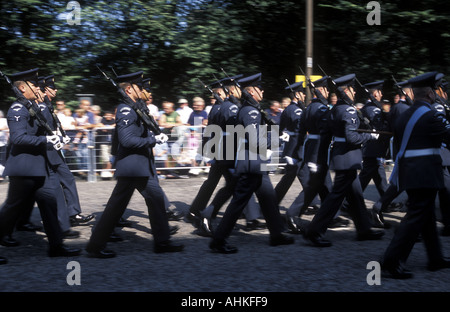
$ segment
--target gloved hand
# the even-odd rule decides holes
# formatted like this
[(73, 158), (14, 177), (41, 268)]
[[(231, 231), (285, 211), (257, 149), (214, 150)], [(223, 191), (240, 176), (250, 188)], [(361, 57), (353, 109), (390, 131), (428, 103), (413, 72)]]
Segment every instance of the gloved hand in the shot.
[(297, 162), (298, 161), (294, 159), (291, 157), (287, 156), (283, 157), (285, 158), (287, 164), (290, 165), (295, 165)]
[(270, 159), (273, 153), (272, 150), (268, 149), (266, 152), (266, 159)]
[(65, 145), (61, 142), (57, 142), (57, 143), (53, 145), (54, 149), (58, 151), (61, 149), (63, 149), (61, 148)]
[(288, 133), (284, 132), (283, 133), (280, 137), (281, 140), (285, 142), (288, 142), (290, 137)]
[(156, 141), (158, 144), (162, 144), (168, 141), (168, 136), (166, 134), (162, 133), (160, 134), (155, 136)]
[(319, 169), (319, 165), (316, 164), (311, 162), (308, 162), (307, 165), (310, 171), (310, 172), (314, 173), (318, 173), (317, 172)]
[(55, 135), (50, 135), (52, 136), (46, 136), (47, 142), (48, 143), (50, 143), (54, 145), (55, 144), (60, 142), (60, 140), (59, 136)]
[(371, 133), (372, 139), (376, 139), (375, 140), (379, 138), (379, 134), (377, 133)]
[(63, 142), (64, 144), (68, 144), (71, 140), (69, 136), (68, 137), (67, 135), (63, 137)]

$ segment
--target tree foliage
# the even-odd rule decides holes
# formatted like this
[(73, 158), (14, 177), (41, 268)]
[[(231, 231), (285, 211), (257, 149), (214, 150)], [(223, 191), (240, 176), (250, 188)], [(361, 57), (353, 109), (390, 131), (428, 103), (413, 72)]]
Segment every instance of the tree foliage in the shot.
[[(0, 56), (0, 68), (7, 74), (36, 67), (40, 67), (42, 75), (55, 74), (60, 97), (76, 106), (78, 93), (95, 93), (95, 103), (106, 109), (117, 105), (117, 94), (96, 68), (97, 63), (114, 78), (112, 67), (117, 74), (143, 70), (146, 77), (152, 78), (152, 86), (157, 105), (163, 100), (175, 101), (179, 97), (210, 96), (198, 82), (198, 78), (207, 83), (224, 76), (221, 67), (230, 75), (262, 73), (266, 99), (278, 99), (282, 96), (286, 79), (293, 82), (301, 67), (305, 68), (305, 1), (287, 0), (215, 0), (81, 1), (81, 25), (68, 25), (66, 18), (68, 1), (13, 0), (0, 2), (0, 39), (3, 44)], [(316, 65), (320, 64), (330, 75), (337, 77), (354, 71), (363, 83), (389, 78), (394, 74), (399, 81), (411, 77), (413, 69), (418, 73), (435, 70), (445, 73), (450, 69), (449, 43), (450, 31), (448, 24), (450, 12), (448, 2), (436, 0), (381, 2), (381, 25), (368, 26), (366, 19), (368, 13), (367, 2), (352, 0), (323, 0), (314, 4), (314, 74), (321, 74)], [(7, 85), (2, 81), (0, 91), (3, 97), (0, 109), (6, 110), (11, 100), (11, 93)]]

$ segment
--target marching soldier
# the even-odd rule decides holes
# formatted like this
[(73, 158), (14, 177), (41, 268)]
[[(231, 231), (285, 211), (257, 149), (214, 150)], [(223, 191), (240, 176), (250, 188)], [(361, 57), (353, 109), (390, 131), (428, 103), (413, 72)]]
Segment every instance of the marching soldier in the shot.
[[(363, 158), (362, 168), (359, 174), (359, 178), (363, 192), (372, 179), (381, 197), (388, 187), (384, 163), (388, 147), (389, 137), (383, 134), (378, 140), (370, 140), (365, 143), (362, 148)], [(384, 81), (377, 81), (363, 85), (371, 95), (361, 110), (363, 116), (368, 119), (373, 130), (384, 131), (389, 129), (382, 110), (381, 103), (383, 95), (382, 92)]]
[(305, 239), (314, 246), (321, 247), (328, 247), (332, 245), (330, 241), (323, 238), (328, 226), (334, 218), (345, 198), (349, 203), (349, 210), (356, 227), (358, 240), (367, 240), (380, 239), (385, 232), (372, 230), (361, 187), (356, 171), (361, 168), (362, 155), (361, 144), (378, 138), (378, 134), (360, 133), (356, 131), (360, 126), (360, 118), (356, 109), (353, 104), (355, 95), (354, 89), (355, 75), (351, 74), (336, 79), (335, 82), (340, 99), (332, 109), (330, 115), (328, 141), (332, 141), (332, 148), (330, 152), (330, 170), (335, 170), (335, 177), (332, 190), (327, 196), (304, 233)]
[[(213, 233), (213, 237), (209, 245), (213, 252), (224, 253), (235, 253), (238, 251), (236, 247), (229, 245), (226, 240), (231, 233), (240, 215), (247, 204), (253, 193), (257, 191), (262, 185), (267, 186), (268, 182), (263, 184), (263, 175), (268, 173), (260, 171), (262, 162), (261, 155), (254, 155), (255, 148), (258, 148), (264, 142), (258, 142), (260, 127), (264, 122), (259, 104), (263, 97), (263, 90), (261, 86), (261, 73), (238, 80), (243, 90), (243, 105), (237, 114), (236, 124), (255, 131), (246, 134), (245, 142), (238, 142), (238, 150), (235, 168), (235, 174), (238, 176), (232, 199), (225, 212), (221, 221)], [(274, 197), (273, 187), (271, 193), (269, 188), (263, 195), (267, 196), (258, 196), (259, 202), (270, 233), (270, 245), (273, 246), (291, 244), (295, 241), (290, 237), (285, 236), (282, 232), (284, 228), (281, 216)], [(245, 158), (239, 157), (241, 150)], [(250, 153), (257, 159), (250, 158)]]
[(288, 226), (293, 233), (300, 233), (300, 229), (297, 225), (297, 221), (294, 217), (299, 218), (303, 214), (315, 198), (319, 193), (322, 203), (331, 190), (332, 183), (326, 160), (326, 158), (319, 158), (319, 147), (322, 143), (321, 136), (321, 130), (327, 123), (329, 111), (327, 99), (329, 94), (327, 85), (329, 77), (324, 77), (309, 84), (314, 90), (314, 97), (311, 102), (306, 108), (305, 112), (301, 116), (300, 121), (299, 134), (300, 138), (299, 143), (303, 142), (303, 164), (307, 169), (309, 178), (303, 190), (304, 194), (303, 205), (298, 207), (292, 206), (287, 210), (288, 219)]
[[(446, 236), (450, 236), (450, 174), (449, 170), (450, 166), (450, 152), (448, 143), (443, 143), (440, 152), (442, 160), (442, 164), (445, 188), (439, 190), (438, 194), (439, 200), (439, 204), (442, 220), (443, 227), (442, 231), (442, 235)], [(436, 87), (435, 85), (436, 100), (431, 107), (435, 110), (439, 112), (444, 118), (448, 119), (448, 114), (450, 114), (450, 108), (447, 102), (446, 98), (446, 94), (444, 90), (443, 83), (444, 74), (440, 73), (436, 76)]]
[(154, 252), (158, 253), (167, 252), (177, 252), (182, 251), (184, 246), (172, 243), (170, 239), (170, 232), (168, 220), (165, 208), (164, 194), (158, 182), (152, 149), (155, 144), (166, 141), (168, 137), (163, 134), (155, 136), (141, 118), (136, 111), (136, 104), (139, 100), (142, 86), (142, 71), (117, 77), (118, 87), (122, 89), (127, 98), (118, 106), (116, 115), (117, 147), (115, 162), (117, 183), (101, 217), (94, 227), (86, 249), (90, 257), (103, 258), (110, 258), (115, 256), (115, 252), (106, 249), (106, 245), (110, 235), (113, 231), (116, 224), (119, 220), (127, 206), (135, 189), (139, 191), (144, 198), (148, 208), (148, 212), (154, 241)]
[[(411, 86), (408, 81), (403, 81), (398, 83), (396, 87), (400, 90), (400, 99), (398, 103), (393, 106), (387, 116), (389, 131), (393, 132), (393, 127), (395, 123), (405, 111), (409, 109), (414, 97)], [(395, 185), (390, 184), (386, 190), (375, 203), (371, 211), (374, 227), (384, 228), (388, 225), (385, 224), (383, 214), (394, 199), (401, 193)], [(393, 144), (393, 137), (391, 137), (390, 151), (391, 153), (391, 159), (395, 160), (397, 153), (396, 147)]]
[(305, 166), (301, 166), (302, 162), (303, 147), (300, 141), (299, 130), (301, 118), (305, 108), (304, 104), (305, 98), (305, 90), (303, 86), (303, 82), (297, 82), (285, 88), (285, 90), (289, 92), (289, 96), (291, 99), (291, 103), (283, 111), (280, 118), (280, 126), (279, 128), (283, 135), (281, 137), (285, 142), (282, 155), (286, 162), (285, 173), (276, 186), (275, 189), (277, 196), (277, 205), (281, 202), (287, 192), (297, 176), (303, 188), (306, 184), (308, 171)]
[[(209, 171), (207, 180), (204, 181), (192, 203), (189, 212), (190, 219), (194, 221), (201, 220), (199, 224), (199, 234), (210, 236), (211, 229), (210, 221), (211, 217), (215, 216), (222, 205), (213, 205), (208, 207), (208, 211), (201, 213), (207, 206), (208, 202), (222, 176), (226, 179), (226, 188), (219, 192), (226, 198), (225, 201), (232, 195), (232, 177), (229, 169), (233, 167), (234, 161), (227, 158), (226, 137), (229, 135), (226, 128), (227, 125), (234, 125), (239, 107), (238, 105), (230, 101), (229, 97), (224, 88), (228, 89), (234, 84), (233, 79), (240, 79), (242, 75), (236, 76), (222, 79), (211, 84), (212, 90), (220, 100), (216, 100), (208, 116), (208, 126), (216, 126), (220, 127), (222, 136), (215, 152), (219, 159), (212, 159), (212, 163)], [(208, 146), (208, 142), (204, 143)]]
[(11, 233), (20, 215), (33, 198), (37, 202), (48, 239), (49, 245), (48, 255), (52, 257), (63, 256), (75, 256), (80, 254), (81, 250), (76, 248), (69, 248), (63, 244), (63, 235), (58, 220), (56, 199), (54, 194), (55, 186), (59, 184), (56, 176), (47, 157), (47, 148), (53, 148), (58, 151), (62, 146), (59, 136), (53, 134), (45, 118), (41, 114), (39, 106), (33, 102), (37, 99), (38, 73), (38, 68), (18, 73), (11, 76), (18, 98), (9, 109), (7, 116), (10, 133), (10, 150), (3, 175), (8, 176), (10, 181), (7, 198), (0, 212), (0, 237)]
[(435, 85), (437, 72), (429, 72), (409, 80), (414, 92), (414, 105), (400, 116), (394, 127), (394, 143), (398, 149), (394, 170), (391, 175), (391, 183), (395, 184), (399, 189), (407, 192), (409, 201), (408, 209), (384, 254), (382, 261), (382, 269), (394, 278), (401, 279), (412, 278), (412, 273), (403, 266), (407, 260), (419, 234), (421, 234), (426, 248), (428, 259), (428, 270), (435, 271), (450, 267), (450, 261), (443, 257), (437, 231), (435, 215), (435, 200), (438, 190), (444, 187), (444, 183), (440, 152), (442, 141), (450, 139), (450, 125), (447, 119), (438, 111), (431, 109), (431, 104), (435, 102), (436, 96), (433, 89)]

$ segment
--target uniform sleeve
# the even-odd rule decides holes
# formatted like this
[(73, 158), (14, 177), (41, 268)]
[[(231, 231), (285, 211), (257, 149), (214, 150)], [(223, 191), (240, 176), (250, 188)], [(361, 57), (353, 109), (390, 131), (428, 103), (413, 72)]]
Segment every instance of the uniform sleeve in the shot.
[(37, 136), (33, 134), (28, 133), (28, 124), (30, 117), (28, 110), (24, 106), (20, 104), (13, 104), (9, 110), (7, 116), (7, 120), (10, 131), (10, 139), (12, 144), (20, 146), (38, 146), (42, 144), (46, 144), (47, 141), (45, 136)]
[(141, 130), (138, 125), (139, 121), (137, 115), (130, 107), (126, 106), (119, 106), (118, 111), (116, 117), (116, 125), (118, 136), (119, 143), (126, 148), (136, 148), (149, 147), (155, 144), (156, 140), (152, 134), (148, 137), (141, 137)]
[(347, 143), (357, 145), (362, 144), (372, 139), (372, 136), (368, 133), (360, 133), (354, 130), (358, 129), (360, 124), (358, 114), (357, 116), (356, 108), (350, 107), (345, 110), (343, 121), (345, 124), (345, 136)]

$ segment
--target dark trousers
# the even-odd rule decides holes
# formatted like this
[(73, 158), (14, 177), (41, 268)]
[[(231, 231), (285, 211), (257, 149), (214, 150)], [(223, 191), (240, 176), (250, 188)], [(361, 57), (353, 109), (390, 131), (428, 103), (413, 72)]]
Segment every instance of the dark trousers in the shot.
[(420, 232), (425, 245), (429, 262), (438, 261), (442, 258), (442, 253), (436, 226), (435, 213), (435, 200), (437, 193), (437, 189), (412, 189), (406, 191), (409, 199), (409, 204), (407, 212), (396, 231), (384, 255), (384, 265), (395, 265), (401, 262), (406, 262)]
[(332, 189), (332, 182), (330, 173), (328, 168), (321, 168), (318, 172), (313, 172), (309, 171), (309, 178), (307, 183), (304, 188), (304, 200), (303, 205), (300, 211), (300, 216), (308, 208), (317, 195), (319, 195), (322, 203), (326, 200), (325, 199)]
[(362, 188), (358, 177), (357, 170), (336, 170), (332, 190), (327, 196), (309, 225), (306, 233), (310, 236), (324, 235), (330, 223), (333, 219), (340, 208), (345, 198), (347, 199), (349, 206), (349, 211), (348, 211), (352, 218), (358, 233), (363, 233), (370, 230), (370, 219), (365, 205)]
[(438, 194), (439, 202), (439, 206), (441, 214), (442, 219), (441, 220), (444, 226), (450, 226), (450, 176), (449, 167), (445, 166), (443, 168), (444, 182), (445, 188), (439, 190)]
[(363, 165), (359, 175), (359, 178), (363, 192), (372, 179), (381, 197), (388, 187), (388, 186), (384, 164), (378, 159), (374, 157), (363, 157)]
[(397, 186), (393, 185), (394, 184), (389, 184), (388, 188), (386, 190), (383, 195), (382, 194), (378, 201), (380, 204), (381, 202), (381, 211), (386, 211), (387, 208), (391, 203), (394, 199), (402, 193), (402, 191), (398, 190)]
[(0, 212), (0, 238), (13, 232), (15, 226), (24, 209), (28, 208), (30, 202), (37, 202), (43, 223), (48, 239), (49, 245), (53, 247), (58, 246), (62, 244), (62, 232), (58, 221), (57, 210), (57, 202), (55, 196), (55, 191), (54, 187), (57, 182), (56, 176), (50, 171), (49, 175), (45, 177), (9, 177), (10, 181), (6, 200)]
[(81, 208), (75, 179), (67, 164), (63, 162), (63, 164), (57, 166), (56, 173), (58, 177), (63, 190), (65, 200), (69, 216), (73, 216), (81, 213)]
[[(52, 180), (55, 198), (56, 198), (57, 204), (58, 221), (63, 232), (70, 230), (71, 226), (70, 221), (70, 213), (69, 206), (73, 206), (75, 205), (69, 201), (78, 200), (78, 194), (75, 199), (72, 195), (68, 199), (64, 190), (63, 182), (61, 180), (61, 176), (63, 176), (63, 178), (67, 178), (67, 173), (61, 174), (59, 172), (61, 166), (51, 166), (49, 169), (52, 173), (54, 177)], [(34, 198), (29, 198), (24, 204), (24, 208), (17, 222), (18, 226), (26, 224), (30, 222), (31, 215), (33, 210), (35, 201)], [(66, 164), (65, 166), (69, 174), (73, 177), (73, 184), (75, 184), (75, 180), (72, 174)], [(76, 193), (76, 185), (74, 185), (75, 189)], [(72, 191), (67, 192), (72, 194)]]
[(140, 177), (118, 177), (116, 185), (108, 201), (104, 211), (100, 218), (94, 227), (88, 244), (87, 249), (92, 251), (104, 249), (110, 235), (113, 231), (117, 222), (123, 214), (133, 194), (136, 188), (144, 198), (148, 209), (148, 213), (155, 244), (168, 241), (170, 237), (168, 220), (165, 208), (164, 193), (156, 178)]
[(228, 166), (226, 166), (218, 162), (216, 162), (211, 165), (207, 180), (204, 181), (192, 203), (190, 208), (190, 212), (194, 213), (198, 213), (205, 209), (210, 199), (222, 176), (228, 177), (231, 175), (228, 170)]
[(303, 189), (308, 182), (309, 176), (309, 170), (306, 165), (302, 165), (299, 163), (295, 165), (286, 165), (285, 169), (285, 173), (276, 186), (275, 190), (277, 197), (277, 204), (279, 204), (289, 190), (295, 179), (297, 177), (301, 184)]
[[(263, 183), (263, 175), (259, 174), (244, 174), (240, 175), (235, 187), (232, 200), (226, 209), (223, 217), (213, 234), (214, 240), (222, 241), (229, 237), (238, 219), (254, 192), (257, 192), (258, 201), (259, 201), (262, 213), (266, 221), (267, 226), (271, 235), (279, 235), (283, 229), (283, 222), (274, 196), (275, 192), (274, 191), (268, 192), (269, 188), (264, 192), (259, 193), (257, 191)], [(265, 187), (268, 186), (266, 177)]]

